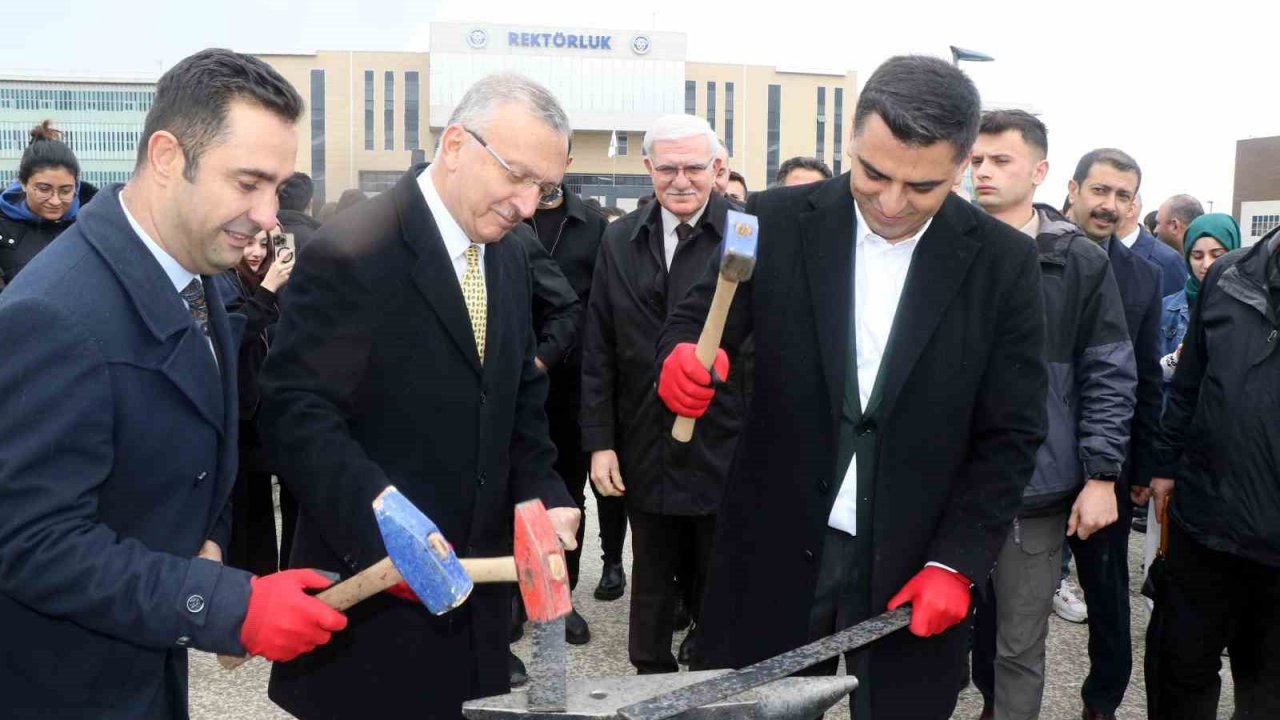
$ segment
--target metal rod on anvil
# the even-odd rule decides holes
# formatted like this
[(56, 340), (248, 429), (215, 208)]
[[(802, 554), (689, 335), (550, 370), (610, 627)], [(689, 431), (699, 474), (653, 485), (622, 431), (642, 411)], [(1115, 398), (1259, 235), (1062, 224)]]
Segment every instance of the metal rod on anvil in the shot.
[(787, 676), (871, 643), (908, 625), (911, 617), (910, 607), (900, 607), (809, 644), (739, 670), (619, 709), (618, 715), (626, 720), (666, 720), (690, 709), (703, 706)]
[[(568, 683), (566, 708), (558, 711), (532, 709), (528, 693), (520, 692), (470, 701), (463, 705), (463, 716), (469, 720), (534, 720), (541, 718), (564, 720), (618, 720), (617, 709), (646, 698), (667, 693), (678, 688), (728, 674), (726, 670), (633, 676), (577, 679)], [(764, 685), (736, 696), (686, 711), (674, 720), (809, 720), (818, 717), (856, 689), (858, 680), (852, 676), (829, 677), (788, 677)]]

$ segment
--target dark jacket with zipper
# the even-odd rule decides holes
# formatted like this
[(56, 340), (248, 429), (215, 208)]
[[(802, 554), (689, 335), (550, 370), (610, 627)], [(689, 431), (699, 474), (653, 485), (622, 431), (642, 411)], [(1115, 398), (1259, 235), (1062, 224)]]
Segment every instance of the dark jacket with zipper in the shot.
[(1107, 253), (1055, 210), (1047, 206), (1036, 205), (1040, 227), (1036, 238), (1046, 315), (1046, 358), (1049, 377), (1047, 400), (1048, 435), (1037, 453), (1035, 471), (1023, 494), (1022, 516), (1044, 516), (1068, 511), (1087, 477), (1118, 476), (1124, 460), (1135, 403), (1136, 367), (1119, 289), (1112, 273)]
[(1156, 476), (1177, 480), (1170, 511), (1172, 520), (1202, 546), (1280, 568), (1280, 312), (1280, 231), (1276, 229), (1252, 247), (1230, 252), (1215, 262), (1204, 279), (1197, 302), (1193, 304), (1190, 322), (1162, 421), (1162, 431), (1155, 445)]
[(617, 451), (629, 506), (649, 513), (690, 516), (715, 514), (719, 508), (724, 481), (735, 450), (744, 411), (740, 373), (732, 370), (737, 354), (730, 350), (731, 369), (727, 385), (718, 390), (706, 414), (699, 419), (691, 443), (678, 443), (670, 437), (675, 417), (656, 395), (658, 339), (668, 317), (719, 254), (728, 203), (714, 192), (688, 240), (677, 248), (670, 271), (665, 268), (662, 208), (656, 201), (610, 224), (605, 233), (595, 271), (583, 345), (582, 406), (581, 417), (583, 449), (587, 452), (609, 449)]

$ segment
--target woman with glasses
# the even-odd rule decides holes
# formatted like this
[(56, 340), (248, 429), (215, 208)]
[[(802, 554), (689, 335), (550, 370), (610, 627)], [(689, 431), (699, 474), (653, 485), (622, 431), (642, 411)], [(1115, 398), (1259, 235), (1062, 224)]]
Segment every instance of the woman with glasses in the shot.
[(0, 195), (0, 289), (13, 280), (17, 273), (62, 232), (73, 223), (80, 208), (79, 163), (70, 148), (59, 139), (60, 134), (47, 120), (31, 130), (31, 140), (20, 161), (17, 178)]

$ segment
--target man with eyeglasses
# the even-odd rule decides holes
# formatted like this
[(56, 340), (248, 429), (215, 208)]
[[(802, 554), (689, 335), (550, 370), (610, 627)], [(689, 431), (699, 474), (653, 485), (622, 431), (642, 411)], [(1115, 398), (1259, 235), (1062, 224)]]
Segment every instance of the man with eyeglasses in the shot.
[(729, 201), (712, 189), (719, 165), (717, 140), (704, 119), (673, 114), (658, 119), (644, 137), (645, 165), (652, 179), (657, 200), (610, 225), (605, 232), (595, 270), (584, 335), (581, 426), (584, 450), (591, 452), (591, 480), (602, 496), (624, 496), (632, 531), (633, 562), (629, 638), (629, 659), (641, 674), (677, 671), (677, 663), (671, 652), (675, 599), (671, 580), (692, 559), (693, 598), (700, 597), (723, 482), (735, 446), (743, 405), (739, 384), (723, 387), (688, 445), (672, 441), (671, 430), (675, 417), (655, 396), (657, 338), (667, 318), (719, 251)]
[[(568, 550), (575, 548), (580, 512), (556, 472), (545, 412), (548, 378), (537, 366), (527, 254), (513, 231), (558, 189), (564, 173), (571, 130), (565, 111), (544, 87), (518, 75), (494, 75), (473, 84), (451, 114), (430, 167), (416, 166), (390, 191), (354, 206), (320, 229), (291, 280), (289, 305), (261, 374), (260, 432), (299, 502), (300, 512), (292, 560), (351, 576), (387, 555), (369, 504), (388, 485), (394, 485), (437, 524), (461, 557), (490, 557), (510, 554), (512, 505), (536, 497), (546, 505), (557, 534)], [(275, 665), (268, 693), (281, 707), (299, 718), (394, 716), (458, 718), (464, 700), (508, 692), (511, 584), (477, 587), (463, 607), (437, 618), (403, 585), (351, 608), (348, 640), (313, 658)]]

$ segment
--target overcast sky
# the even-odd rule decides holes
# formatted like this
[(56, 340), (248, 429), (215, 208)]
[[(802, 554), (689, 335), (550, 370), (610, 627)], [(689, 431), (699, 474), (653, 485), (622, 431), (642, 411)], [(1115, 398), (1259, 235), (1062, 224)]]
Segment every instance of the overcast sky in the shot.
[(485, 22), (686, 32), (689, 61), (728, 62), (857, 71), (860, 81), (889, 55), (912, 52), (949, 57), (949, 44), (993, 54), (996, 63), (966, 65), (987, 102), (1026, 105), (1040, 113), (1049, 127), (1051, 171), (1037, 198), (1058, 206), (1077, 158), (1093, 147), (1116, 146), (1134, 155), (1144, 169), (1143, 194), (1148, 211), (1172, 193), (1188, 192), (1229, 213), (1236, 140), (1280, 133), (1280, 41), (1274, 40), (1280, 6), (1275, 0), (1044, 2), (1037, 0), (881, 0), (877, 2), (787, 0), (776, 13), (760, 0), (710, 3), (670, 0), (648, 2), (464, 0), (388, 1), (350, 0), (243, 0), (147, 2), (139, 0), (42, 0), (7, 4), (0, 70), (157, 74), (188, 53), (211, 45), (252, 52), (343, 50), (427, 51), (430, 21)]

